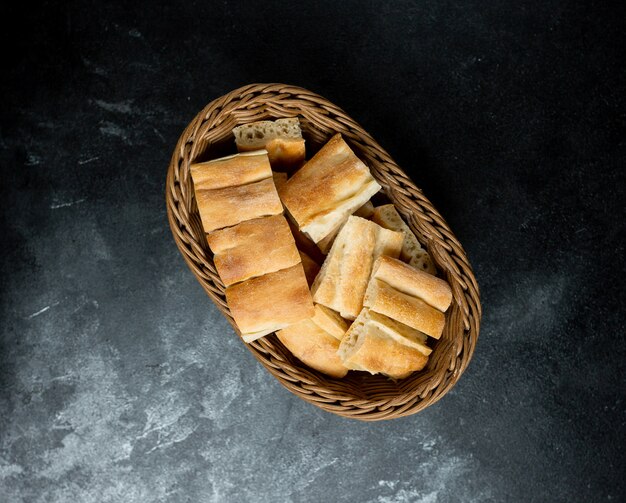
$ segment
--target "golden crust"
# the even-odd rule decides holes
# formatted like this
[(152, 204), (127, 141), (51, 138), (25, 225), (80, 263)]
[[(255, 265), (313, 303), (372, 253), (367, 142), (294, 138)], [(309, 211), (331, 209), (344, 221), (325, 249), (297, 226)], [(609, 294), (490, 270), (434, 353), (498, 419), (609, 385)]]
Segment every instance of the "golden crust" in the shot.
[(415, 269), (399, 260), (385, 256), (380, 256), (377, 260), (373, 267), (372, 277), (383, 281), (400, 292), (416, 297), (420, 298), (430, 305), (443, 312), (447, 310), (450, 305), (452, 298), (452, 292), (448, 283), (441, 279), (420, 270)]
[(367, 167), (352, 151), (339, 134), (330, 139), (317, 154), (290, 178), (281, 193), (282, 200), (302, 231), (307, 233), (314, 242), (318, 242), (335, 229), (351, 214), (365, 203), (375, 193), (382, 188), (374, 180)]
[(402, 243), (402, 235), (383, 228), (374, 223), (359, 217), (351, 216), (339, 233), (312, 287), (312, 292), (315, 302), (339, 312), (342, 317), (348, 319), (355, 319), (361, 310), (364, 297), (374, 261), (382, 252), (398, 257)]
[(298, 264), (292, 267), (241, 282), (226, 288), (225, 296), (232, 316), (247, 343), (262, 336), (303, 320), (310, 318), (314, 315), (314, 308), (302, 266)]
[(214, 262), (217, 270), (225, 286), (293, 266), (300, 262), (300, 257), (288, 224), (283, 215), (276, 215), (246, 221), (231, 227), (213, 232), (207, 236), (207, 241), (214, 254)]
[(309, 319), (290, 326), (277, 332), (277, 337), (287, 348), (291, 353), (308, 366), (328, 375), (339, 378), (345, 376), (349, 370), (343, 365), (337, 353), (339, 341)]
[(272, 175), (269, 161), (266, 150), (259, 150), (243, 154), (239, 154), (201, 163), (191, 164), (190, 170), (196, 193), (200, 191), (217, 189), (248, 184), (268, 178)]
[(208, 190), (196, 190), (196, 200), (205, 233), (209, 233), (215, 230), (235, 225), (244, 221), (265, 216), (276, 215), (282, 213), (283, 208), (275, 188), (273, 180), (271, 177), (245, 185)]
[(348, 323), (336, 312), (324, 306), (315, 303), (315, 314), (311, 320), (320, 328), (324, 330), (339, 341), (342, 339), (348, 329)]
[(406, 344), (406, 329), (400, 333), (395, 332), (396, 325), (390, 324), (389, 320), (364, 308), (348, 330), (343, 339), (338, 350), (338, 354), (344, 365), (350, 369), (367, 371), (373, 374), (380, 373), (396, 379), (406, 378), (412, 372), (423, 369), (429, 359), (421, 348), (416, 348), (414, 344)]
[(392, 287), (377, 279), (372, 279), (368, 287), (363, 304), (370, 309), (418, 330), (434, 338), (440, 339), (445, 322), (445, 315), (418, 298), (412, 297), (396, 290)]

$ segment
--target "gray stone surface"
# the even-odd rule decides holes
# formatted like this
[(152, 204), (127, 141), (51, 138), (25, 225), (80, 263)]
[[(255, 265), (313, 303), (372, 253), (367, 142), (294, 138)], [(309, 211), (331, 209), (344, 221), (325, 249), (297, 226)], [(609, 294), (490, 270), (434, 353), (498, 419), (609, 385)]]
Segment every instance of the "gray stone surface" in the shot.
[[(23, 15), (10, 6), (1, 7), (15, 29), (3, 33), (4, 68), (0, 76), (1, 261), (0, 318), (0, 502), (471, 502), (622, 501), (626, 500), (624, 441), (626, 437), (624, 307), (624, 182), (625, 140), (624, 6), (554, 2), (460, 2), (318, 3), (188, 2), (177, 7), (136, 2), (125, 8), (86, 1), (66, 6), (46, 4)], [(422, 413), (402, 420), (365, 424), (328, 414), (294, 397), (259, 366), (212, 305), (178, 254), (167, 225), (164, 201), (165, 172), (176, 141), (188, 121), (210, 100), (244, 83), (279, 81), (305, 86), (338, 103), (366, 127), (421, 186), (453, 227), (472, 260), (482, 291), (485, 315), (477, 351), (465, 375), (445, 398)]]

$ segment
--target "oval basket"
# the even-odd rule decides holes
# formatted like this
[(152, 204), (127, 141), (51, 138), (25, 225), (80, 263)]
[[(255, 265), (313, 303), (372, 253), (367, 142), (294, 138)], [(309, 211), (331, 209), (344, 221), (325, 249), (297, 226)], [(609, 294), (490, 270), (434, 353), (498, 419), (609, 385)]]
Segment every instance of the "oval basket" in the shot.
[(481, 312), (478, 286), (464, 250), (440, 214), (400, 168), (369, 134), (341, 109), (320, 96), (302, 88), (280, 84), (252, 84), (233, 91), (209, 103), (185, 129), (178, 142), (169, 166), (166, 187), (166, 200), (169, 222), (177, 245), (189, 267), (211, 299), (237, 331), (224, 297), (224, 287), (216, 271), (204, 234), (196, 205), (189, 167), (191, 162), (212, 158), (234, 152), (233, 127), (247, 122), (298, 116), (309, 152), (315, 151), (336, 132), (340, 132), (355, 152), (370, 168), (373, 175), (423, 245), (427, 247), (442, 276), (450, 283), (453, 293), (453, 302), (446, 314), (446, 324), (442, 336), (436, 343), (426, 368), (396, 382), (379, 375), (372, 375), (362, 372), (350, 372), (342, 380), (328, 377), (302, 364), (272, 334), (246, 345), (254, 356), (282, 385), (301, 398), (325, 410), (342, 416), (369, 421), (397, 418), (416, 413), (433, 404), (452, 388), (469, 363), (478, 337)]

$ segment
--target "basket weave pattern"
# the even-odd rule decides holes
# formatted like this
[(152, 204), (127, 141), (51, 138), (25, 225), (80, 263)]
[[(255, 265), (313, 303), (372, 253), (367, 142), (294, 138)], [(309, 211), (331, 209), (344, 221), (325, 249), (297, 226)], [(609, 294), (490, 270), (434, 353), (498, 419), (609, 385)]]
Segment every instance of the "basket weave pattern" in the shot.
[(391, 158), (368, 133), (342, 110), (322, 97), (302, 88), (280, 84), (252, 84), (233, 91), (207, 105), (184, 130), (178, 142), (169, 166), (166, 185), (166, 201), (169, 221), (176, 243), (186, 262), (208, 295), (237, 331), (225, 300), (224, 287), (215, 269), (198, 214), (189, 167), (190, 163), (226, 154), (225, 145), (234, 151), (234, 143), (231, 131), (235, 126), (254, 121), (298, 116), (308, 147), (318, 148), (336, 132), (340, 132), (354, 151), (370, 168), (373, 175), (420, 241), (428, 250), (439, 270), (452, 287), (453, 301), (446, 314), (446, 324), (441, 338), (435, 345), (426, 368), (401, 381), (395, 382), (379, 375), (372, 376), (362, 372), (350, 372), (344, 379), (333, 379), (309, 368), (292, 356), (273, 334), (246, 345), (259, 362), (288, 389), (303, 399), (330, 412), (352, 418), (371, 421), (395, 418), (416, 413), (434, 403), (453, 387), (469, 363), (478, 337), (481, 313), (478, 285), (463, 248), (437, 210)]

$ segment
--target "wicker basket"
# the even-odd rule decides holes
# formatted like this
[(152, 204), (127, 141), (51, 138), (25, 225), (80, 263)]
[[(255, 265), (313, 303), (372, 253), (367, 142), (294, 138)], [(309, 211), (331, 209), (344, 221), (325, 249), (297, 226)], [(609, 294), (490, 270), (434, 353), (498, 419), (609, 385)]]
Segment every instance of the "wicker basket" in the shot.
[(325, 410), (342, 416), (369, 421), (391, 419), (416, 413), (434, 403), (450, 390), (468, 365), (478, 338), (481, 310), (478, 287), (464, 250), (444, 220), (430, 202), (372, 137), (341, 109), (320, 96), (302, 88), (278, 84), (252, 84), (233, 91), (207, 105), (186, 128), (179, 139), (168, 170), (166, 189), (166, 199), (169, 222), (177, 245), (189, 267), (209, 296), (236, 329), (224, 298), (224, 287), (217, 273), (204, 235), (195, 200), (189, 166), (192, 161), (204, 160), (234, 152), (234, 143), (231, 131), (236, 125), (259, 120), (298, 116), (309, 149), (315, 151), (336, 132), (340, 132), (356, 153), (370, 168), (373, 175), (422, 243), (426, 245), (439, 270), (452, 287), (453, 301), (446, 315), (446, 325), (441, 339), (437, 341), (426, 368), (403, 380), (395, 382), (380, 375), (372, 376), (363, 372), (351, 372), (343, 379), (330, 378), (302, 364), (272, 334), (247, 345), (254, 356), (282, 385), (301, 398)]

